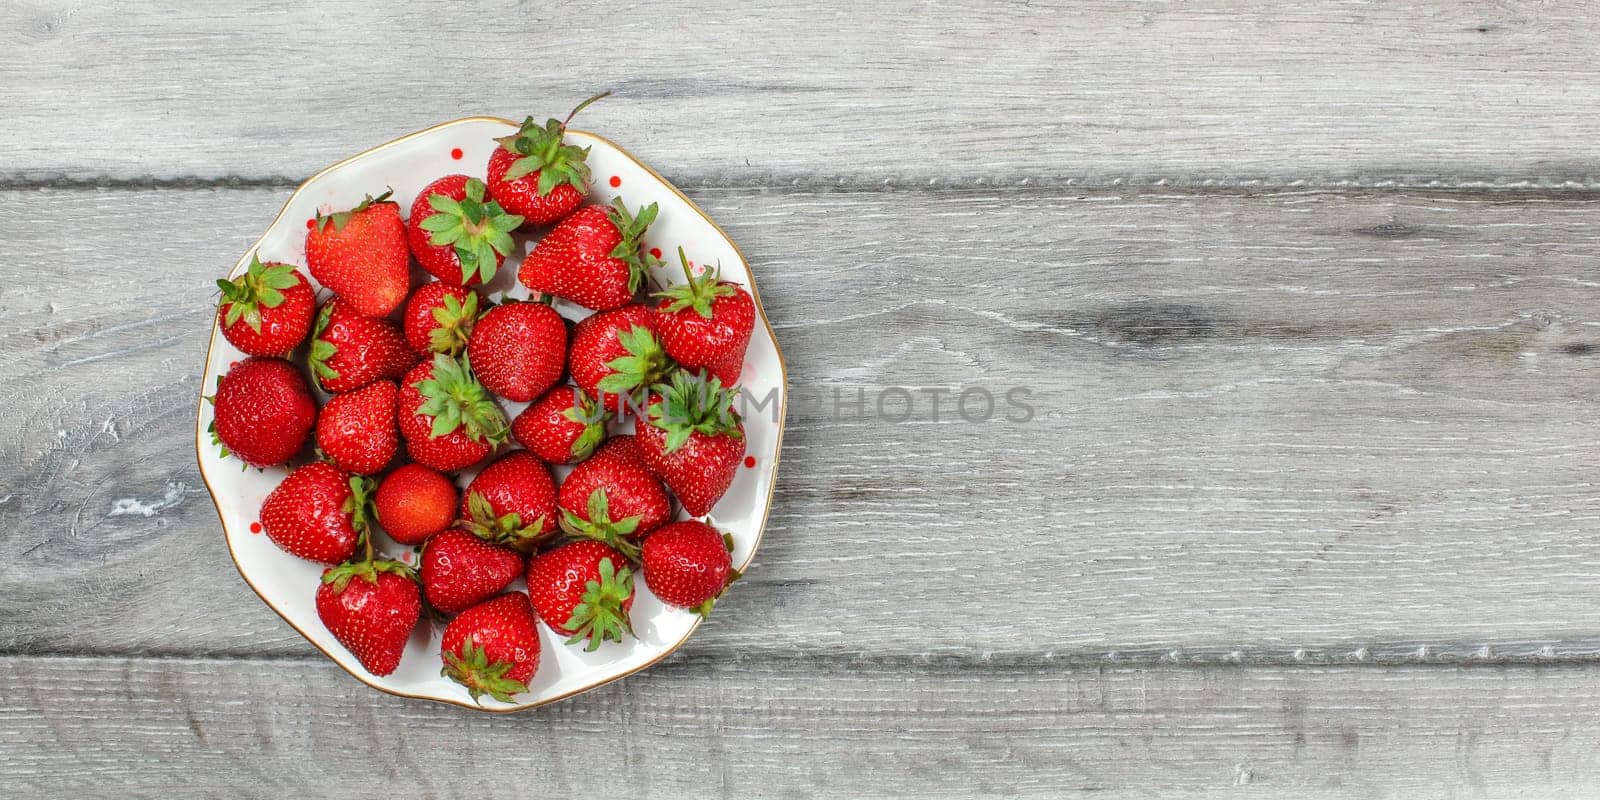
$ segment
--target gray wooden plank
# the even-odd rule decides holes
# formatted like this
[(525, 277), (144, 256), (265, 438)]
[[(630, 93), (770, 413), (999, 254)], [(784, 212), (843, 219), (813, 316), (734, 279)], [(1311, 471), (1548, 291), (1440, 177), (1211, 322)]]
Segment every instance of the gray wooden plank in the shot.
[(1592, 2), (1275, 3), (1246, 0), (1213, 3), (891, 2), (843, 5), (708, 3), (692, 11), (668, 4), (537, 6), (503, 0), (471, 11), (437, 0), (377, 12), (358, 0), (289, 0), (256, 12), (237, 2), (85, 4), (70, 0), (0, 3), (0, 136), (8, 148), (0, 177), (11, 181), (205, 178), (296, 179), (367, 146), (458, 116), (556, 114), (601, 88), (618, 94), (585, 114), (583, 125), (610, 135), (678, 180), (694, 184), (825, 184), (1160, 181), (1203, 184), (1365, 183), (1596, 186), (1591, 134), (1599, 125), (1600, 67), (1592, 55), (1599, 17)]
[[(1588, 657), (1600, 649), (1596, 469), (1600, 464), (1600, 283), (1593, 275), (1600, 224), (1592, 200), (1285, 190), (1250, 196), (1104, 191), (827, 193), (726, 190), (694, 192), (750, 256), (787, 356), (794, 399), (770, 528), (754, 569), (691, 646), (696, 653), (1045, 654), (1064, 659), (1284, 660)], [(260, 189), (0, 192), (0, 407), (0, 601), (0, 650), (16, 653), (306, 654), (310, 649), (250, 595), (230, 564), (189, 448), (211, 279), (231, 264), (287, 193)], [(1033, 421), (967, 424), (946, 404), (937, 422), (923, 393), (910, 422), (833, 412), (830, 393), (890, 387), (1032, 389)]]
[(377, 694), (323, 662), (0, 658), (0, 784), (32, 796), (102, 796), (161, 798), (327, 796), (485, 797), (533, 790), (544, 796), (717, 797), (1247, 797), (1592, 796), (1600, 774), (1600, 675), (1591, 670), (1524, 668), (1260, 668), (1053, 670), (1030, 665), (781, 663), (680, 659), (558, 705), (518, 715), (491, 715)]

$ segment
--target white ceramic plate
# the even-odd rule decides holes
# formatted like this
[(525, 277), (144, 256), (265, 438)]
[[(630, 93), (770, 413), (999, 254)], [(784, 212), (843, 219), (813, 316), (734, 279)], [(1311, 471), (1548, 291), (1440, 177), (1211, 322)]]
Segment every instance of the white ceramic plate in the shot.
[[(481, 706), (472, 701), (464, 688), (440, 675), (440, 624), (420, 623), (395, 674), (383, 677), (370, 676), (321, 623), (313, 607), (321, 566), (284, 553), (259, 531), (258, 516), (261, 503), (287, 472), (286, 468), (241, 470), (241, 461), (221, 458), (207, 431), (212, 415), (210, 403), (200, 402), (196, 434), (199, 468), (217, 507), (233, 559), (242, 576), (265, 602), (321, 651), (365, 684), (386, 692), (493, 711), (520, 710), (560, 700), (648, 667), (684, 643), (700, 622), (691, 612), (665, 607), (641, 580), (631, 615), (638, 638), (624, 643), (607, 642), (592, 654), (563, 644), (563, 637), (540, 624), (542, 658), (528, 691), (510, 705), (485, 697)], [(733, 566), (745, 570), (755, 553), (769, 510), (781, 441), (786, 390), (784, 365), (746, 260), (726, 234), (676, 188), (616, 144), (593, 134), (569, 129), (566, 141), (590, 148), (592, 180), (589, 202), (608, 203), (619, 194), (633, 210), (658, 202), (660, 213), (647, 234), (647, 246), (660, 249), (663, 263), (654, 276), (661, 286), (684, 280), (674, 252), (681, 244), (694, 264), (720, 264), (723, 277), (741, 283), (752, 293), (763, 323), (753, 332), (741, 380), (745, 390), (747, 457), (732, 486), (710, 515), (714, 525), (734, 536)], [(308, 222), (318, 211), (343, 210), (390, 187), (404, 215), (423, 186), (444, 174), (461, 173), (482, 179), (496, 138), (514, 132), (517, 126), (508, 120), (479, 117), (445, 123), (366, 151), (320, 172), (297, 189), (260, 239), (229, 272), (232, 277), (244, 272), (252, 257), (304, 266), (304, 237)], [(518, 238), (521, 252), (508, 259), (493, 283), (481, 291), (487, 297), (528, 295), (514, 279), (522, 257), (546, 229)], [(243, 357), (214, 326), (202, 384), (208, 394), (232, 363)], [(374, 540), (390, 556), (410, 560), (411, 551), (379, 535)], [(586, 310), (558, 300), (556, 309), (573, 320), (587, 315)], [(503, 403), (513, 418), (524, 404)], [(414, 268), (414, 287), (428, 276)], [(556, 468), (557, 478), (564, 478), (568, 468)]]

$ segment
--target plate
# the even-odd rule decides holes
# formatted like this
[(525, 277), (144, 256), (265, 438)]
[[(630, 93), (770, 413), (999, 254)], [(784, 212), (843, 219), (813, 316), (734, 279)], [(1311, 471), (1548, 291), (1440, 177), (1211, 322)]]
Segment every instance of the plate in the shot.
[[(527, 691), (508, 704), (486, 697), (476, 704), (463, 687), (440, 675), (440, 624), (419, 624), (395, 673), (381, 677), (369, 675), (320, 622), (313, 601), (322, 566), (287, 554), (259, 532), (259, 505), (287, 473), (287, 468), (241, 470), (241, 461), (222, 458), (210, 440), (211, 406), (202, 399), (197, 416), (196, 443), (200, 472), (217, 508), (232, 558), (241, 575), (262, 600), (317, 648), (361, 682), (387, 693), (494, 711), (515, 711), (558, 701), (644, 669), (672, 653), (691, 636), (701, 619), (689, 611), (667, 607), (640, 580), (631, 616), (637, 639), (607, 643), (587, 654), (540, 622), (542, 662)], [(646, 246), (661, 250), (662, 263), (653, 276), (660, 286), (684, 280), (674, 251), (681, 245), (695, 265), (720, 265), (723, 277), (746, 286), (762, 322), (753, 331), (742, 376), (747, 456), (732, 485), (710, 514), (711, 523), (734, 537), (733, 566), (743, 571), (754, 557), (770, 509), (783, 427), (787, 390), (784, 364), (747, 261), (728, 236), (678, 189), (615, 143), (592, 133), (568, 129), (566, 141), (590, 148), (591, 186), (588, 202), (608, 203), (620, 195), (632, 210), (656, 202), (660, 213), (646, 236)], [(418, 192), (435, 178), (458, 172), (482, 179), (496, 139), (519, 127), (508, 119), (473, 117), (442, 124), (363, 152), (321, 171), (299, 187), (258, 241), (236, 263), (228, 276), (243, 274), (252, 256), (304, 266), (304, 238), (308, 223), (318, 212), (345, 209), (388, 187), (405, 215)], [(521, 259), (547, 228), (516, 237), (519, 249), (481, 292), (486, 298), (527, 297), (527, 290), (514, 280)], [(213, 326), (201, 390), (207, 394), (233, 363), (244, 358)], [(393, 558), (412, 559), (411, 551), (378, 533), (374, 543)], [(571, 320), (588, 315), (588, 310), (558, 299), (554, 307)], [(526, 405), (500, 401), (512, 418)], [(413, 287), (428, 276), (414, 267)], [(570, 469), (554, 468), (559, 481)], [(458, 481), (464, 486), (473, 473), (465, 472)]]

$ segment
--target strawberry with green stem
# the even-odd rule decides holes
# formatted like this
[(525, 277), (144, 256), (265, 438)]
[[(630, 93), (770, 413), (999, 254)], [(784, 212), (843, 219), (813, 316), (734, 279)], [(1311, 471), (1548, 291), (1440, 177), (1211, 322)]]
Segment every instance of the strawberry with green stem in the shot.
[(648, 273), (659, 261), (646, 251), (643, 238), (658, 212), (658, 204), (652, 203), (633, 215), (619, 196), (610, 206), (588, 205), (567, 216), (539, 242), (523, 261), (518, 274), (519, 281), (535, 293), (548, 293), (593, 310), (606, 310), (621, 307), (633, 301)]
[(325, 462), (316, 461), (294, 470), (267, 497), (261, 507), (260, 520), (266, 536), (283, 550), (301, 558), (329, 565), (336, 565), (351, 558), (368, 530), (371, 511), (368, 499), (372, 489), (370, 479), (348, 474)]
[(475, 703), (486, 694), (502, 702), (514, 702), (514, 695), (526, 692), (528, 683), (536, 673), (540, 659), (540, 646), (536, 620), (528, 596), (520, 592), (508, 592), (477, 604), (455, 617), (442, 632), (441, 657), (444, 664), (441, 674), (466, 687)]
[(737, 397), (735, 390), (724, 388), (718, 380), (702, 374), (693, 376), (679, 370), (670, 382), (655, 386), (644, 417), (636, 427), (636, 439), (641, 456), (649, 470), (663, 480), (691, 516), (700, 517), (706, 515), (730, 486), (744, 457), (746, 443), (741, 419), (733, 407)]
[(505, 210), (523, 217), (528, 224), (550, 224), (568, 215), (581, 204), (588, 191), (590, 171), (586, 160), (590, 149), (565, 143), (564, 136), (571, 119), (589, 105), (610, 94), (606, 92), (587, 99), (574, 108), (564, 121), (550, 119), (541, 127), (530, 115), (515, 134), (496, 139), (499, 146), (493, 151), (487, 166), (487, 191)]
[(369, 531), (364, 529), (365, 558), (360, 561), (349, 561), (324, 572), (316, 594), (315, 604), (319, 618), (339, 642), (354, 655), (367, 671), (376, 676), (390, 675), (397, 669), (408, 640), (421, 615), (421, 603), (416, 574), (409, 567), (395, 561), (375, 559)]
[(355, 313), (373, 317), (385, 317), (404, 301), (409, 290), (410, 270), (410, 251), (397, 204), (389, 200), (392, 192), (387, 191), (377, 197), (369, 196), (352, 209), (329, 214), (318, 213), (306, 235), (305, 244), (306, 261), (312, 276), (343, 299)]
[(460, 509), (461, 527), (488, 541), (511, 547), (522, 552), (529, 552), (556, 532), (556, 485), (545, 464), (526, 450), (513, 450), (483, 468), (468, 485)]
[(397, 327), (387, 319), (358, 314), (341, 298), (336, 296), (325, 303), (316, 320), (308, 361), (313, 379), (324, 390), (335, 394), (353, 391), (377, 381), (399, 378), (416, 364), (418, 357)]
[(597, 398), (608, 411), (621, 410), (624, 397), (636, 406), (642, 405), (651, 386), (665, 378), (673, 365), (658, 339), (655, 317), (648, 307), (636, 304), (591, 315), (580, 321), (573, 329), (568, 357), (568, 369), (575, 383), (589, 396)]
[(585, 650), (592, 653), (605, 641), (623, 641), (624, 635), (634, 636), (629, 615), (634, 598), (633, 574), (620, 552), (600, 542), (584, 540), (566, 544), (538, 556), (530, 562), (527, 575), (530, 599), (540, 618), (554, 630), (568, 636), (567, 645), (587, 642)]
[(546, 463), (573, 464), (588, 458), (605, 437), (605, 424), (612, 415), (578, 387), (563, 385), (551, 390), (518, 415), (512, 422), (512, 436)]
[(665, 604), (691, 610), (703, 617), (709, 613), (714, 602), (740, 574), (731, 566), (732, 537), (699, 520), (684, 520), (663, 526), (644, 540), (641, 556), (641, 571), (648, 586)]
[(635, 541), (667, 522), (671, 515), (671, 503), (661, 483), (640, 463), (620, 454), (607, 452), (603, 449), (576, 466), (561, 485), (557, 498), (563, 530), (574, 536), (603, 542), (632, 558), (639, 553)]
[(245, 274), (233, 279), (220, 279), (216, 282), (221, 292), (218, 310), (218, 320), (224, 337), (242, 352), (254, 356), (286, 356), (306, 338), (315, 310), (314, 293), (308, 280), (291, 265), (274, 262), (261, 262), (258, 254), (252, 254), (252, 260)]
[(423, 285), (413, 292), (406, 305), (403, 315), (403, 332), (407, 342), (414, 351), (424, 357), (439, 353), (456, 356), (464, 351), (479, 315), (479, 296), (475, 291), (441, 281), (433, 281)]
[(749, 293), (736, 283), (720, 280), (720, 270), (694, 275), (683, 248), (679, 246), (678, 253), (687, 282), (654, 293), (660, 300), (654, 308), (662, 344), (668, 355), (692, 373), (703, 368), (727, 386), (737, 384), (756, 317), (754, 303)]
[(413, 254), (424, 269), (442, 281), (460, 286), (489, 282), (516, 246), (509, 233), (523, 224), (523, 217), (505, 212), (497, 201), (485, 200), (487, 191), (483, 181), (460, 174), (444, 176), (423, 188), (412, 205), (407, 223), (407, 236)]
[(402, 383), (399, 396), (399, 426), (411, 458), (416, 462), (443, 472), (463, 469), (484, 459), (507, 438), (509, 425), (503, 411), (473, 375), (469, 361), (437, 353), (431, 362), (423, 362), (408, 373)]

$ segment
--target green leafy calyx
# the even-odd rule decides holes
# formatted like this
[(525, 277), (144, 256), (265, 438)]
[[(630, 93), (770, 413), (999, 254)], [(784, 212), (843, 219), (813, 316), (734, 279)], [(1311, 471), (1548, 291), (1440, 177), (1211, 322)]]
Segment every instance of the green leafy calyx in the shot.
[(432, 309), (432, 318), (438, 324), (429, 332), (429, 347), (432, 352), (458, 356), (465, 348), (478, 317), (478, 293), (469, 290), (464, 301), (459, 300), (453, 295), (447, 294), (443, 296), (442, 305)]
[(379, 573), (387, 572), (412, 580), (416, 580), (416, 573), (411, 567), (392, 560), (365, 560), (357, 562), (347, 562), (324, 573), (322, 583), (331, 584), (335, 594), (343, 592), (351, 580), (358, 578), (372, 584), (377, 582)]
[(294, 267), (284, 264), (265, 264), (259, 260), (258, 254), (252, 254), (252, 261), (245, 274), (233, 279), (219, 279), (217, 283), (222, 295), (222, 304), (226, 306), (223, 323), (230, 327), (242, 319), (256, 334), (261, 332), (261, 308), (274, 308), (282, 304), (285, 299), (283, 292), (295, 287), (300, 281), (294, 273)]
[(712, 318), (712, 304), (716, 297), (736, 295), (736, 288), (720, 280), (720, 269), (715, 274), (709, 269), (699, 276), (693, 274), (683, 248), (679, 247), (678, 252), (687, 283), (670, 287), (653, 295), (671, 301), (666, 308), (667, 312), (675, 313), (686, 308), (692, 308), (702, 317), (706, 319)]
[(642, 326), (634, 326), (628, 330), (618, 330), (615, 335), (627, 354), (607, 362), (607, 367), (613, 371), (598, 382), (597, 389), (603, 394), (630, 396), (636, 402), (642, 399), (643, 392), (666, 376), (673, 366), (655, 333)]
[(377, 204), (388, 202), (393, 193), (392, 188), (386, 188), (385, 192), (376, 197), (367, 195), (363, 201), (354, 207), (348, 210), (325, 215), (318, 211), (314, 222), (316, 229), (319, 233), (325, 232), (327, 227), (331, 224), (335, 231), (341, 231), (353, 216), (360, 213)]
[(574, 397), (574, 406), (562, 412), (566, 420), (586, 426), (570, 447), (570, 461), (575, 462), (588, 458), (605, 438), (605, 423), (613, 416), (578, 387), (570, 387)]
[(606, 92), (588, 99), (573, 109), (564, 122), (551, 118), (543, 126), (536, 124), (530, 115), (514, 135), (496, 139), (502, 148), (518, 157), (504, 174), (503, 180), (510, 182), (538, 171), (537, 195), (546, 197), (557, 185), (568, 184), (580, 192), (586, 192), (590, 178), (590, 171), (586, 161), (590, 148), (565, 144), (563, 138), (569, 121), (586, 106), (610, 94)]
[(631, 561), (637, 562), (639, 558), (639, 547), (628, 538), (638, 530), (642, 516), (636, 515), (614, 521), (610, 514), (607, 494), (603, 488), (596, 488), (587, 499), (587, 520), (566, 509), (562, 509), (561, 528), (571, 536), (599, 541), (619, 551)]
[(621, 239), (608, 255), (626, 263), (629, 268), (629, 292), (637, 292), (649, 269), (659, 266), (660, 261), (643, 249), (643, 237), (658, 214), (658, 205), (653, 203), (640, 209), (637, 215), (630, 213), (621, 197), (614, 199), (608, 218), (618, 229)]
[(565, 628), (575, 632), (565, 643), (569, 645), (587, 641), (586, 652), (593, 652), (606, 640), (622, 642), (624, 633), (630, 636), (634, 635), (624, 605), (633, 594), (632, 572), (626, 565), (618, 569), (610, 557), (605, 557), (598, 564), (599, 579), (586, 582), (579, 604), (571, 612)]
[(496, 201), (485, 202), (486, 188), (484, 182), (472, 177), (466, 182), (464, 198), (458, 201), (444, 194), (430, 194), (428, 204), (435, 212), (421, 221), (419, 226), (430, 234), (429, 243), (435, 246), (452, 246), (460, 264), (464, 285), (475, 277), (484, 282), (492, 280), (497, 270), (499, 258), (509, 256), (515, 246), (509, 234), (523, 223), (523, 217), (506, 213)]
[(497, 516), (490, 502), (481, 492), (474, 491), (468, 494), (468, 518), (457, 524), (483, 540), (493, 543), (513, 546), (530, 545), (542, 538), (545, 519), (542, 515), (524, 525), (520, 514), (513, 512)]
[(335, 306), (335, 302), (327, 302), (320, 310), (314, 324), (308, 361), (313, 380), (320, 389), (325, 389), (323, 381), (338, 379), (340, 372), (331, 367), (329, 362), (336, 354), (338, 350), (337, 346), (322, 336), (330, 323)]
[(445, 354), (435, 354), (431, 378), (417, 382), (415, 386), (425, 399), (417, 413), (434, 418), (429, 437), (437, 439), (460, 429), (473, 441), (494, 446), (504, 442), (508, 434), (508, 423), (504, 413), (473, 375), (467, 357), (459, 360)]
[(648, 414), (650, 423), (666, 432), (665, 451), (670, 453), (683, 446), (693, 434), (742, 437), (739, 414), (732, 408), (737, 397), (735, 389), (724, 388), (718, 379), (710, 377), (703, 370), (696, 376), (682, 371), (675, 373), (670, 383), (656, 385), (653, 390), (660, 398), (659, 402), (651, 402)]
[(469, 637), (462, 644), (460, 653), (446, 651), (443, 656), (446, 663), (440, 674), (465, 686), (474, 702), (479, 702), (482, 695), (486, 694), (502, 702), (513, 703), (513, 696), (527, 691), (527, 685), (505, 676), (514, 667), (511, 662), (499, 661), (490, 662), (484, 649), (473, 638)]

